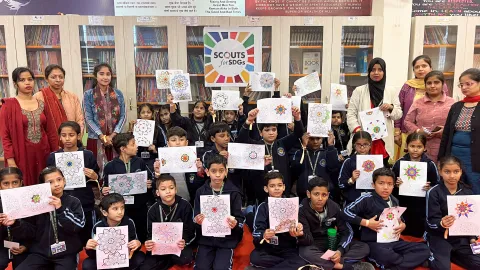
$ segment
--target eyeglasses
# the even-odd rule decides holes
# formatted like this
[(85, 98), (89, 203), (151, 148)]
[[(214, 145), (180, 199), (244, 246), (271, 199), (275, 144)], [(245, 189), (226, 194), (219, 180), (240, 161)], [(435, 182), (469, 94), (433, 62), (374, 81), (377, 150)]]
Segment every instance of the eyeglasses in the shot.
[(366, 148), (372, 146), (369, 144), (355, 144), (356, 147), (362, 148)]
[(476, 82), (467, 82), (465, 83), (460, 83), (457, 85), (459, 88), (463, 88), (464, 86), (466, 87), (470, 87), (478, 83)]

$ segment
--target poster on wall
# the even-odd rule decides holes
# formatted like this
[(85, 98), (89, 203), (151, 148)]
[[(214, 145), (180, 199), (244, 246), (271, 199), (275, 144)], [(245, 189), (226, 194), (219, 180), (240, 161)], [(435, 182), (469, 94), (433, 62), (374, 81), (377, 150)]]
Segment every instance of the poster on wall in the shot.
[(249, 72), (257, 71), (261, 71), (262, 65), (262, 27), (240, 27), (234, 28), (210, 27), (204, 27), (204, 52), (205, 74), (205, 87), (211, 87), (232, 86), (245, 87), (249, 81)]
[(302, 0), (298, 1), (286, 0), (245, 0), (245, 12), (247, 16), (370, 16), (372, 9), (372, 0), (341, 1), (337, 0)]
[(245, 16), (245, 0), (230, 0), (226, 1), (212, 0), (175, 0), (152, 0), (148, 1), (142, 0), (115, 0), (115, 15), (118, 16)]
[(480, 16), (480, 0), (457, 1), (447, 0), (438, 0), (434, 1), (430, 0), (412, 0), (412, 17), (419, 16)]

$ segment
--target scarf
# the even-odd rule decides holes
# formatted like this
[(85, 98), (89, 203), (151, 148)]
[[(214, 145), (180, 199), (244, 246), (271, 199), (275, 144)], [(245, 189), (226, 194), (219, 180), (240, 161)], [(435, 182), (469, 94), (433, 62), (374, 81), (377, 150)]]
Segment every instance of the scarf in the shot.
[[(66, 113), (62, 105), (54, 92), (48, 87), (40, 90), (44, 96), (45, 112), (46, 117), (52, 121), (55, 129), (58, 129), (60, 125), (64, 122), (68, 121)], [(59, 142), (58, 133), (55, 133), (56, 138), (55, 138), (57, 142)]]
[(407, 81), (406, 84), (413, 88), (418, 89), (425, 90), (425, 84), (424, 79), (421, 79), (415, 78)]
[[(375, 58), (370, 61), (368, 68), (368, 86), (369, 90), (370, 98), (375, 107), (377, 107), (382, 103), (384, 95), (384, 91), (386, 83), (386, 66), (385, 61), (381, 58)], [(382, 80), (381, 80), (377, 82), (373, 80), (370, 78), (370, 74), (372, 71), (375, 64), (379, 64), (384, 72), (384, 76), (383, 76)]]
[(476, 95), (478, 96), (470, 97), (465, 97), (462, 101), (465, 103), (471, 103), (480, 102), (480, 95)]
[(105, 99), (98, 85), (93, 89), (93, 94), (94, 104), (97, 112), (98, 122), (101, 130), (104, 135), (110, 135), (114, 130), (120, 118), (120, 107), (115, 90), (108, 86), (107, 95)]

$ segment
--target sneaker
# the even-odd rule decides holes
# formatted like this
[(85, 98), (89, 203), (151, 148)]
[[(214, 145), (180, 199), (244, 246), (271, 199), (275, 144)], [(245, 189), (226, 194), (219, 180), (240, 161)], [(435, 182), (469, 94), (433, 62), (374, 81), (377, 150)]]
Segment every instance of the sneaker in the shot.
[(372, 264), (365, 262), (356, 262), (358, 263), (354, 263), (352, 266), (354, 270), (375, 270), (375, 269)]

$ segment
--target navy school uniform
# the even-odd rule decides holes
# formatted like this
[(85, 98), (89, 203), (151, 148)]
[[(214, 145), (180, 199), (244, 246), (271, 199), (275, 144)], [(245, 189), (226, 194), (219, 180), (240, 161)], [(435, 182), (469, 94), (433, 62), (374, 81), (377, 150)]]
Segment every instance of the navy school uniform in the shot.
[[(64, 190), (64, 193), (70, 195), (79, 199), (82, 205), (86, 220), (85, 225), (80, 234), (83, 245), (85, 245), (90, 238), (90, 234), (94, 223), (96, 223), (95, 204), (95, 198), (93, 190), (94, 187), (98, 188), (98, 181), (91, 180), (86, 176), (86, 187), (80, 188), (76, 188), (72, 190)], [(100, 177), (99, 173), (100, 169), (97, 162), (95, 157), (91, 151), (87, 150), (82, 147), (79, 147), (78, 151), (82, 151), (84, 158), (84, 164), (85, 168), (91, 169), (97, 173), (100, 181)], [(58, 150), (58, 151), (50, 153), (46, 165), (49, 166), (55, 166), (56, 164), (55, 153), (62, 153), (65, 151), (62, 149)]]
[[(398, 187), (395, 187), (393, 192), (394, 196), (398, 196), (400, 206), (407, 207), (408, 211), (405, 212), (402, 216), (408, 225), (403, 233), (404, 235), (408, 235), (416, 237), (423, 237), (425, 230), (425, 222), (426, 202), (425, 197), (402, 196), (398, 195), (399, 189)], [(438, 170), (434, 162), (427, 157), (424, 153), (421, 158), (420, 162), (427, 162), (427, 181), (431, 182), (430, 185), (432, 187), (436, 185), (439, 180)], [(411, 161), (410, 155), (408, 153), (397, 161), (396, 161), (392, 169), (396, 177), (400, 177), (400, 161)]]
[[(328, 146), (326, 150), (322, 149), (315, 150), (308, 149), (305, 151), (302, 149), (297, 150), (291, 158), (290, 163), (293, 171), (295, 175), (299, 175), (296, 187), (297, 193), (301, 200), (306, 198), (306, 192), (308, 188), (308, 183), (311, 176), (316, 176), (321, 177), (327, 181), (329, 185), (329, 190), (332, 196), (334, 195), (335, 185), (330, 176), (330, 175), (340, 168), (340, 163), (338, 159), (337, 149), (333, 146)], [(304, 154), (303, 162), (300, 164), (303, 152)]]
[(341, 216), (342, 211), (337, 203), (329, 198), (324, 208), (323, 217), (312, 208), (310, 204), (310, 199), (306, 198), (302, 200), (299, 210), (299, 221), (303, 226), (304, 235), (298, 238), (298, 244), (300, 247), (300, 256), (308, 262), (324, 269), (333, 269), (334, 265), (332, 261), (320, 258), (328, 249), (328, 236), (327, 232), (329, 228), (333, 228), (337, 230), (337, 237), (338, 245), (336, 250), (340, 251), (341, 255), (341, 263), (344, 264), (344, 269), (353, 269), (352, 264), (359, 261), (368, 256), (370, 250), (367, 244), (359, 241), (353, 240), (353, 231), (351, 226)]
[(338, 185), (341, 190), (343, 195), (345, 199), (345, 204), (347, 205), (353, 202), (357, 199), (364, 193), (370, 192), (369, 190), (359, 189), (356, 188), (356, 182), (351, 185), (347, 182), (352, 176), (354, 170), (356, 170), (356, 162), (357, 154), (353, 154), (351, 157), (346, 159), (342, 165), (339, 176), (338, 181)]
[[(148, 189), (147, 193), (130, 195), (134, 197), (134, 204), (125, 204), (125, 215), (131, 218), (137, 225), (137, 232), (139, 240), (143, 243), (146, 238), (146, 231), (147, 223), (146, 225), (148, 205), (146, 204), (151, 200), (153, 200), (153, 193), (152, 189)], [(127, 173), (126, 169), (126, 164), (119, 158), (117, 157), (108, 163), (107, 163), (104, 169), (104, 177), (103, 175), (104, 186), (109, 186), (108, 181), (108, 175), (123, 174)], [(130, 163), (130, 170), (128, 173), (132, 173), (144, 171), (147, 171), (148, 179), (152, 179), (152, 175), (148, 171), (146, 164), (142, 159), (135, 156), (131, 158)]]
[[(237, 221), (237, 225), (231, 230), (231, 234), (224, 237), (219, 237), (203, 236), (201, 233), (201, 225), (197, 226), (197, 234), (198, 248), (194, 269), (199, 270), (208, 270), (212, 269), (219, 270), (231, 269), (233, 262), (233, 251), (241, 240), (243, 236), (243, 226), (245, 219), (241, 210), (242, 203), (241, 198), (241, 193), (235, 185), (230, 180), (226, 179), (224, 182), (224, 186), (221, 194), (215, 192), (216, 195), (230, 195), (230, 215), (234, 217)], [(207, 181), (202, 187), (198, 189), (195, 199), (194, 212), (194, 217), (201, 213), (200, 208), (200, 196), (205, 195), (212, 195), (213, 191), (210, 185), (210, 181)]]
[[(242, 188), (243, 175), (245, 174), (245, 170), (239, 169), (235, 169), (232, 168), (228, 169), (228, 178), (240, 191)], [(205, 169), (207, 166), (207, 162), (212, 156), (219, 155), (219, 152), (214, 143), (212, 147), (207, 148), (208, 150), (202, 155), (201, 160)], [(209, 177), (205, 175), (205, 179)]]
[[(12, 234), (20, 236), (24, 239), (30, 239), (32, 243), (28, 251), (29, 255), (17, 269), (20, 270), (43, 269), (53, 269), (57, 270), (72, 269), (76, 269), (77, 265), (77, 254), (82, 250), (83, 246), (80, 238), (78, 235), (85, 225), (85, 218), (81, 203), (78, 199), (70, 195), (64, 193), (61, 197), (61, 207), (51, 212), (42, 214), (29, 218), (28, 221), (24, 220), (17, 220), (11, 227)], [(56, 228), (59, 243), (64, 242), (67, 250), (52, 255), (51, 245), (56, 243), (54, 228)]]
[[(28, 255), (28, 250), (30, 245), (31, 245), (30, 241), (22, 240), (22, 234), (13, 234), (11, 227), (7, 226), (0, 225), (0, 242), (7, 241), (16, 242), (20, 244), (20, 246), (24, 246), (28, 249), (22, 253), (17, 255), (13, 255), (13, 253), (9, 255), (9, 249), (5, 248), (0, 250), (0, 269), (6, 269), (11, 261), (12, 263), (13, 269), (16, 269), (18, 265), (19, 265), (25, 260)], [(0, 197), (0, 213), (3, 213), (3, 209)]]
[(195, 146), (195, 141), (202, 141), (205, 147), (199, 147), (197, 148), (199, 155), (203, 154), (206, 146), (211, 146), (212, 143), (208, 135), (208, 131), (213, 123), (213, 119), (211, 115), (207, 113), (208, 114), (204, 119), (201, 128), (193, 118), (193, 115), (191, 118), (187, 117), (182, 117), (178, 111), (171, 114), (172, 126), (178, 126), (184, 129), (187, 133), (187, 138), (190, 146)]
[(152, 222), (183, 222), (183, 233), (182, 238), (185, 242), (185, 247), (182, 251), (179, 257), (175, 255), (152, 255), (151, 252), (147, 252), (146, 258), (141, 270), (166, 270), (175, 265), (185, 265), (190, 264), (193, 260), (193, 246), (196, 235), (195, 230), (195, 226), (193, 220), (193, 210), (188, 201), (177, 195), (175, 197), (175, 202), (170, 206), (163, 204), (160, 197), (155, 204), (151, 206), (148, 212), (148, 222), (147, 220), (148, 227), (147, 231), (148, 233), (147, 240), (152, 240)]
[[(121, 270), (134, 269), (138, 269), (139, 266), (142, 265), (145, 259), (145, 255), (139, 248), (134, 252), (132, 256), (129, 260), (129, 267), (123, 268), (116, 268)], [(134, 240), (138, 240), (136, 231), (136, 227), (134, 221), (126, 216), (124, 216), (118, 226), (128, 226), (128, 243)], [(96, 254), (96, 250), (86, 250), (88, 257), (83, 261), (82, 268), (84, 270), (97, 270)], [(97, 228), (111, 227), (107, 224), (107, 219), (104, 217), (94, 225), (91, 234), (91, 239), (94, 239), (97, 232)]]
[(266, 201), (261, 203), (258, 207), (255, 216), (252, 237), (253, 235), (253, 241), (255, 248), (250, 255), (250, 264), (256, 267), (279, 269), (296, 269), (306, 264), (298, 255), (297, 240), (295, 237), (290, 236), (289, 232), (275, 234), (278, 239), (278, 244), (275, 245), (266, 241), (262, 242), (264, 233), (266, 229), (269, 229), (269, 217), (268, 198)]
[[(400, 240), (395, 242), (387, 243), (377, 243), (377, 232), (365, 227), (361, 227), (361, 241), (366, 242), (370, 248), (370, 254), (369, 259), (376, 263), (381, 268), (413, 269), (426, 261), (430, 254), (428, 247), (423, 243), (414, 243)], [(374, 191), (364, 194), (355, 201), (347, 206), (343, 211), (342, 216), (347, 222), (360, 226), (362, 219), (370, 219), (376, 215), (378, 219), (385, 208), (399, 206), (398, 200), (392, 194), (388, 199), (392, 206)]]
[(472, 189), (467, 188), (463, 183), (458, 183), (457, 191), (452, 195), (442, 180), (437, 185), (433, 187), (428, 191), (426, 196), (427, 206), (426, 228), (427, 232), (426, 237), (431, 252), (431, 256), (429, 260), (429, 265), (431, 269), (439, 270), (450, 269), (451, 265), (451, 261), (460, 266), (467, 269), (480, 269), (480, 255), (473, 254), (470, 247), (470, 240), (477, 238), (474, 236), (450, 236), (446, 239), (444, 239), (445, 230), (440, 224), (441, 219), (448, 215), (447, 196), (454, 195), (473, 195)]
[(255, 140), (249, 137), (249, 127), (246, 123), (241, 128), (237, 142), (242, 143), (265, 145), (266, 150), (265, 155), (272, 154), (272, 163), (266, 166), (265, 167), (264, 171), (260, 171), (248, 170), (244, 178), (249, 180), (248, 184), (254, 191), (255, 199), (259, 202), (265, 201), (267, 194), (264, 190), (264, 175), (273, 169), (278, 171), (283, 175), (286, 188), (285, 194), (288, 198), (291, 188), (291, 180), (290, 167), (288, 153), (297, 143), (299, 138), (303, 137), (304, 129), (302, 121), (295, 121), (294, 133), (287, 136), (281, 139), (276, 140), (272, 145), (268, 145), (262, 140)]

